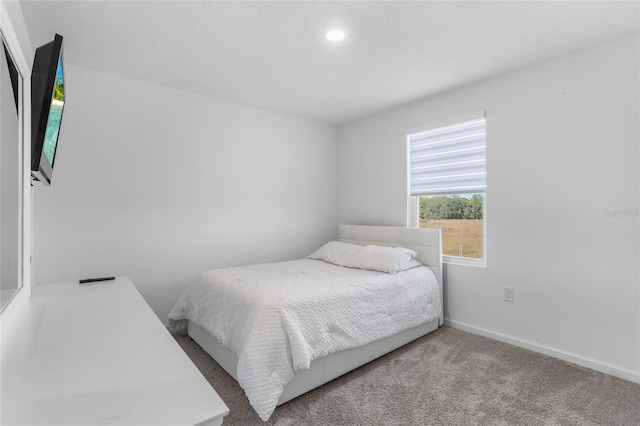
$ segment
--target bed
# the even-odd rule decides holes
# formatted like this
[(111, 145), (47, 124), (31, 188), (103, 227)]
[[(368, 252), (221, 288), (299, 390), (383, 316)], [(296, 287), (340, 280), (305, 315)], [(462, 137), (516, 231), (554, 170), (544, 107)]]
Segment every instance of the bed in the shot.
[[(276, 406), (284, 403), (437, 329), (443, 322), (442, 251), (440, 230), (378, 226), (339, 225), (339, 244), (356, 245), (364, 250), (372, 246), (381, 250), (408, 250), (421, 265), (388, 273), (341, 266), (320, 258), (208, 271), (201, 274), (200, 281), (185, 290), (169, 315), (170, 328), (174, 331), (185, 327), (193, 340), (198, 344), (243, 387), (251, 404), (262, 420), (268, 420)], [(259, 297), (252, 292), (256, 284), (265, 290)], [(248, 282), (253, 285), (250, 292), (244, 287)]]

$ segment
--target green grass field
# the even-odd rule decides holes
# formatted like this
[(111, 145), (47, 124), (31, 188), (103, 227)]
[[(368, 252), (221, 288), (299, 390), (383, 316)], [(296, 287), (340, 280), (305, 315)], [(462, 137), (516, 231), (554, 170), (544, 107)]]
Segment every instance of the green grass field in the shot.
[(443, 250), (444, 255), (456, 256), (479, 259), (483, 258), (483, 220), (461, 219), (443, 219), (441, 220), (420, 220), (419, 225), (422, 228), (439, 228), (442, 230)]

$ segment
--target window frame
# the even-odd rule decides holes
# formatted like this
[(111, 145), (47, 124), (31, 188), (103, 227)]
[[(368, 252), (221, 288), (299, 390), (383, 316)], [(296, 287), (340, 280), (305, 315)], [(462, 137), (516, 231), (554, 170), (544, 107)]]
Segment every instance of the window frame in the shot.
[[(407, 226), (416, 228), (419, 227), (419, 201), (420, 196), (413, 196), (409, 195), (410, 187), (410, 141), (412, 135), (441, 127), (444, 127), (476, 119), (483, 118), (486, 120), (486, 113), (483, 111), (451, 119), (443, 120), (420, 126), (407, 129), (406, 134), (407, 183)], [(483, 249), (483, 259), (478, 259), (448, 255), (442, 255), (443, 263), (486, 268), (487, 264), (487, 220), (488, 216), (487, 205), (487, 190), (485, 187), (485, 192), (475, 192), (483, 195), (483, 239), (482, 243)], [(485, 151), (487, 147), (487, 139), (485, 135)], [(440, 194), (443, 195), (460, 195), (458, 194)]]

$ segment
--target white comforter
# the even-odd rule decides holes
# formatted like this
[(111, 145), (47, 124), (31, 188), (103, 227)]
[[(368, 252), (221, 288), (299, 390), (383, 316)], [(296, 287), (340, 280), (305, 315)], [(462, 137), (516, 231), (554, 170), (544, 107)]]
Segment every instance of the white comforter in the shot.
[(274, 410), (285, 385), (293, 378), (296, 371), (309, 368), (311, 361), (341, 350), (358, 347), (430, 321), (440, 316), (440, 303), (439, 290), (434, 274), (427, 267), (418, 267), (394, 275), (383, 273), (342, 267), (311, 259), (303, 259), (294, 261), (214, 270), (202, 273), (199, 281), (187, 288), (169, 314), (170, 325), (175, 328), (187, 318), (203, 328), (238, 356), (237, 378), (257, 414), (266, 422)]

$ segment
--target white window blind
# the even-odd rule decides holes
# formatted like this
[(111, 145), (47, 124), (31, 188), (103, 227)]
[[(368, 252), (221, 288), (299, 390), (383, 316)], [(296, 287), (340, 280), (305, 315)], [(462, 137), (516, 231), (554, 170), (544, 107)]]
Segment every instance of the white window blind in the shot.
[(409, 190), (410, 196), (419, 196), (482, 193), (486, 192), (486, 118), (481, 118), (409, 135)]

